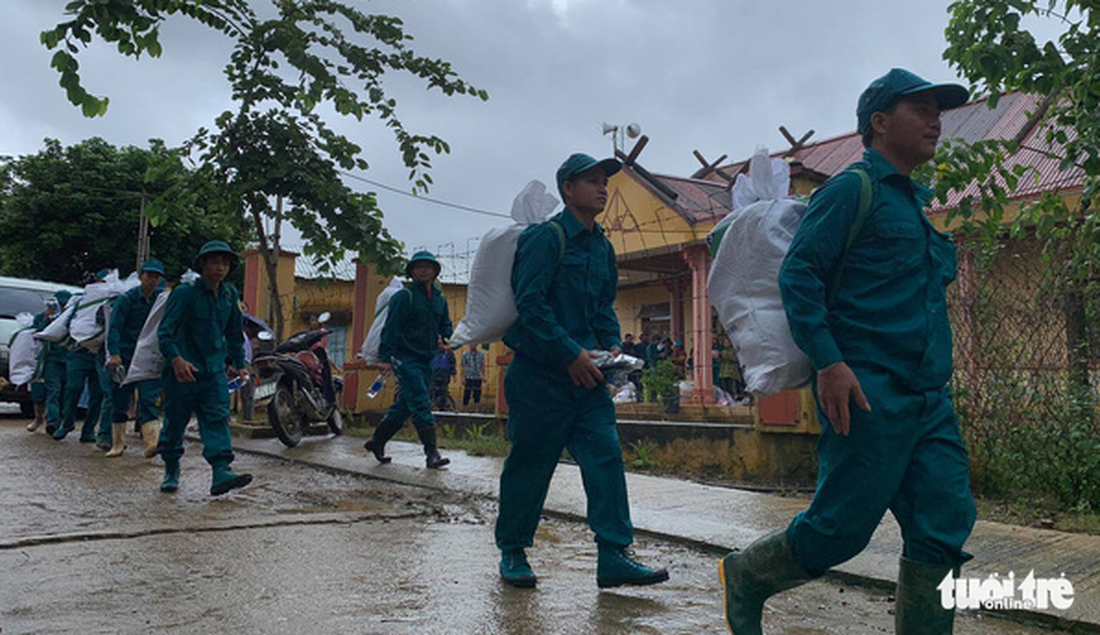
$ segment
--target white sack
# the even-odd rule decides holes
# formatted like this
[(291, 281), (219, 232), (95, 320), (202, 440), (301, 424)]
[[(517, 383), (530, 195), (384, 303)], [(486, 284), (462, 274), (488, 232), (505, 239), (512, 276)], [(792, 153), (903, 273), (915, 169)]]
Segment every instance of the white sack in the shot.
[(388, 315), (388, 304), (393, 295), (405, 287), (399, 279), (395, 277), (383, 291), (378, 296), (375, 303), (376, 313), (360, 351), (360, 356), (368, 363), (378, 363), (381, 337)]
[(499, 340), (518, 317), (511, 285), (511, 274), (519, 235), (530, 225), (542, 222), (557, 205), (559, 201), (546, 191), (546, 186), (538, 180), (531, 180), (514, 199), (511, 215), (516, 224), (507, 227), (490, 229), (482, 238), (471, 269), (467, 293), (466, 313), (455, 329), (449, 343), (456, 347), (471, 344), (483, 344)]
[(106, 326), (106, 318), (102, 321), (97, 320), (97, 314), (100, 309), (110, 304), (113, 300), (127, 291), (140, 285), (140, 281), (135, 273), (123, 280), (119, 279), (118, 270), (111, 270), (105, 279), (101, 282), (89, 284), (85, 288), (83, 297), (79, 301), (76, 312), (69, 325), (69, 334), (76, 342), (97, 351), (105, 338)]
[(60, 342), (66, 339), (69, 334), (69, 322), (76, 305), (75, 298), (73, 298), (59, 315), (42, 330), (34, 335), (36, 339), (54, 342)]
[(19, 328), (10, 342), (9, 361), (9, 380), (13, 385), (18, 386), (28, 383), (33, 379), (37, 367), (38, 359), (42, 346), (42, 341), (34, 337), (35, 333), (33, 327), (34, 315), (24, 312), (15, 316), (16, 323)]
[[(805, 212), (806, 202), (791, 198), (766, 198), (762, 199), (728, 215), (728, 226), (720, 242), (708, 276), (708, 295), (737, 352), (748, 390), (765, 396), (807, 385), (812, 377), (812, 362), (795, 344), (791, 336), (778, 287), (778, 274), (795, 232)], [(783, 191), (773, 187), (760, 187), (767, 177), (751, 182), (754, 196)], [(770, 163), (765, 152), (758, 151), (752, 162), (766, 166)], [(772, 175), (781, 187), (784, 181), (783, 174)]]
[(164, 291), (156, 298), (136, 343), (134, 354), (127, 372), (123, 385), (129, 384), (149, 379), (156, 379), (161, 377), (164, 364), (164, 360), (159, 348), (159, 342), (157, 332), (163, 317), (164, 309), (170, 292)]

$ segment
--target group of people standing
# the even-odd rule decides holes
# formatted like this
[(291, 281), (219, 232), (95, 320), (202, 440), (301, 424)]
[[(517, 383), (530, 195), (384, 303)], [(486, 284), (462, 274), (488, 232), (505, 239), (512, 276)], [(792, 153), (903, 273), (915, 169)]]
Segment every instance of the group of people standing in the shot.
[[(81, 395), (87, 387), (88, 402), (79, 440), (105, 450), (107, 458), (123, 455), (127, 425), (136, 396), (134, 423), (142, 438), (145, 458), (160, 455), (166, 468), (159, 490), (168, 493), (178, 491), (185, 430), (192, 414), (197, 414), (204, 456), (212, 468), (211, 495), (220, 495), (250, 483), (251, 475), (232, 472), (233, 453), (228, 424), (229, 396), (227, 371), (246, 378), (240, 304), (236, 289), (223, 282), (240, 260), (226, 242), (214, 240), (205, 244), (196, 256), (197, 280), (176, 285), (167, 299), (157, 331), (158, 346), (165, 361), (163, 376), (124, 384), (141, 333), (160, 294), (166, 293), (164, 264), (155, 259), (146, 260), (138, 269), (139, 285), (114, 299), (109, 313), (97, 309), (97, 320), (106, 330), (105, 336), (95, 344), (73, 341), (45, 342), (41, 352), (40, 375), (31, 385), (37, 416), (27, 427), (32, 433), (44, 424), (50, 437), (61, 442), (74, 430)], [(82, 298), (61, 290), (34, 321), (38, 331), (59, 317), (70, 302), (80, 303)], [(98, 284), (107, 278), (107, 269), (96, 275)], [(163, 426), (157, 411), (163, 410)]]

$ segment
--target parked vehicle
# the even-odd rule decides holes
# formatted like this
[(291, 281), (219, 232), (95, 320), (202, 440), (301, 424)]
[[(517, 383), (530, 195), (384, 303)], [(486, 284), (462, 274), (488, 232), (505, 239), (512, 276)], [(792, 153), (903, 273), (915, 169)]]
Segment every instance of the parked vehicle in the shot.
[(0, 376), (6, 381), (0, 382), (0, 401), (19, 403), (23, 416), (34, 417), (34, 408), (28, 386), (18, 387), (8, 384), (9, 370), (9, 347), (11, 339), (18, 329), (15, 318), (17, 314), (24, 312), (38, 314), (45, 309), (47, 300), (53, 297), (56, 290), (65, 289), (75, 294), (80, 293), (82, 288), (43, 281), (4, 277), (0, 277)]
[[(343, 421), (339, 406), (339, 395), (342, 390), (342, 378), (332, 376), (330, 362), (321, 341), (330, 332), (322, 326), (330, 318), (328, 313), (320, 315), (321, 327), (296, 334), (274, 348), (274, 352), (254, 354), (253, 364), (262, 380), (253, 397), (258, 404), (270, 398), (266, 408), (268, 421), (277, 437), (288, 447), (297, 446), (309, 425), (324, 421), (335, 436), (343, 433)], [(260, 332), (259, 339), (272, 342), (275, 336), (269, 332)]]

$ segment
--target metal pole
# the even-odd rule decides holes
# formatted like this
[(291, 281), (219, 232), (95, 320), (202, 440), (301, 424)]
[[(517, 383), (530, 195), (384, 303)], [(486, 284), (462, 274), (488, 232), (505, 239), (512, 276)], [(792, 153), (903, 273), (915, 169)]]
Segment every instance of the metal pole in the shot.
[(139, 224), (139, 232), (137, 249), (135, 270), (140, 269), (141, 263), (148, 259), (149, 253), (149, 220), (145, 212), (146, 197), (143, 191), (140, 203)]

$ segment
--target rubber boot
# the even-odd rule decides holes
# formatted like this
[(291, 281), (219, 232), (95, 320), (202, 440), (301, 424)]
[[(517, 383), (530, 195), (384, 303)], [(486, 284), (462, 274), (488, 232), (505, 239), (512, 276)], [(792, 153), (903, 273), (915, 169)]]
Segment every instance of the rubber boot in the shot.
[(25, 428), (30, 432), (34, 432), (45, 423), (45, 404), (34, 402), (35, 418)]
[(180, 464), (178, 459), (165, 459), (165, 474), (160, 487), (160, 492), (171, 493), (176, 492), (179, 486), (180, 472)]
[(111, 458), (117, 457), (121, 456), (126, 448), (125, 441), (126, 424), (124, 423), (116, 423), (112, 424), (112, 446), (107, 452), (105, 456)]
[(901, 557), (899, 564), (899, 571), (896, 594), (895, 619), (895, 634), (900, 635), (949, 635), (953, 633), (954, 609), (945, 609), (942, 605), (941, 594), (937, 587), (953, 568), (946, 565), (935, 565), (922, 563)]
[(645, 566), (635, 560), (627, 548), (601, 544), (598, 547), (597, 583), (599, 588), (611, 588), (625, 585), (640, 586), (650, 585), (665, 582), (670, 578), (666, 569), (653, 569)]
[(76, 428), (67, 426), (63, 423), (54, 430), (51, 436), (54, 440), (59, 441), (64, 440), (68, 434)]
[(219, 496), (227, 493), (232, 490), (244, 487), (250, 483), (253, 477), (249, 474), (238, 474), (233, 472), (228, 465), (215, 465), (213, 469), (212, 485), (210, 491), (211, 496)]
[(51, 437), (56, 433), (59, 428), (59, 422), (47, 422), (45, 430), (46, 434)]
[(761, 618), (765, 600), (776, 593), (799, 585), (812, 579), (797, 561), (787, 542), (785, 529), (767, 535), (754, 542), (742, 552), (735, 552), (727, 555), (719, 563), (719, 577), (724, 591), (726, 621), (731, 633), (735, 635), (762, 635)]
[(144, 458), (151, 458), (157, 455), (157, 446), (162, 426), (161, 420), (151, 420), (140, 426), (140, 432), (144, 447)]
[(502, 581), (514, 587), (521, 588), (532, 588), (536, 586), (537, 578), (527, 560), (525, 552), (521, 550), (502, 553), (499, 569)]
[[(90, 422), (86, 419), (82, 425), (81, 432), (79, 439), (80, 443), (97, 443), (96, 428), (96, 424), (94, 421)], [(108, 450), (109, 448), (110, 439), (104, 439)]]
[(450, 460), (441, 456), (436, 445), (436, 431), (434, 427), (421, 428), (417, 430), (419, 438), (423, 445), (426, 458), (426, 467), (433, 469), (439, 469), (449, 464)]
[(404, 422), (395, 422), (383, 419), (375, 430), (372, 436), (368, 441), (364, 443), (364, 449), (372, 453), (376, 459), (383, 464), (391, 462), (392, 458), (385, 455), (385, 445), (396, 433), (402, 426)]

